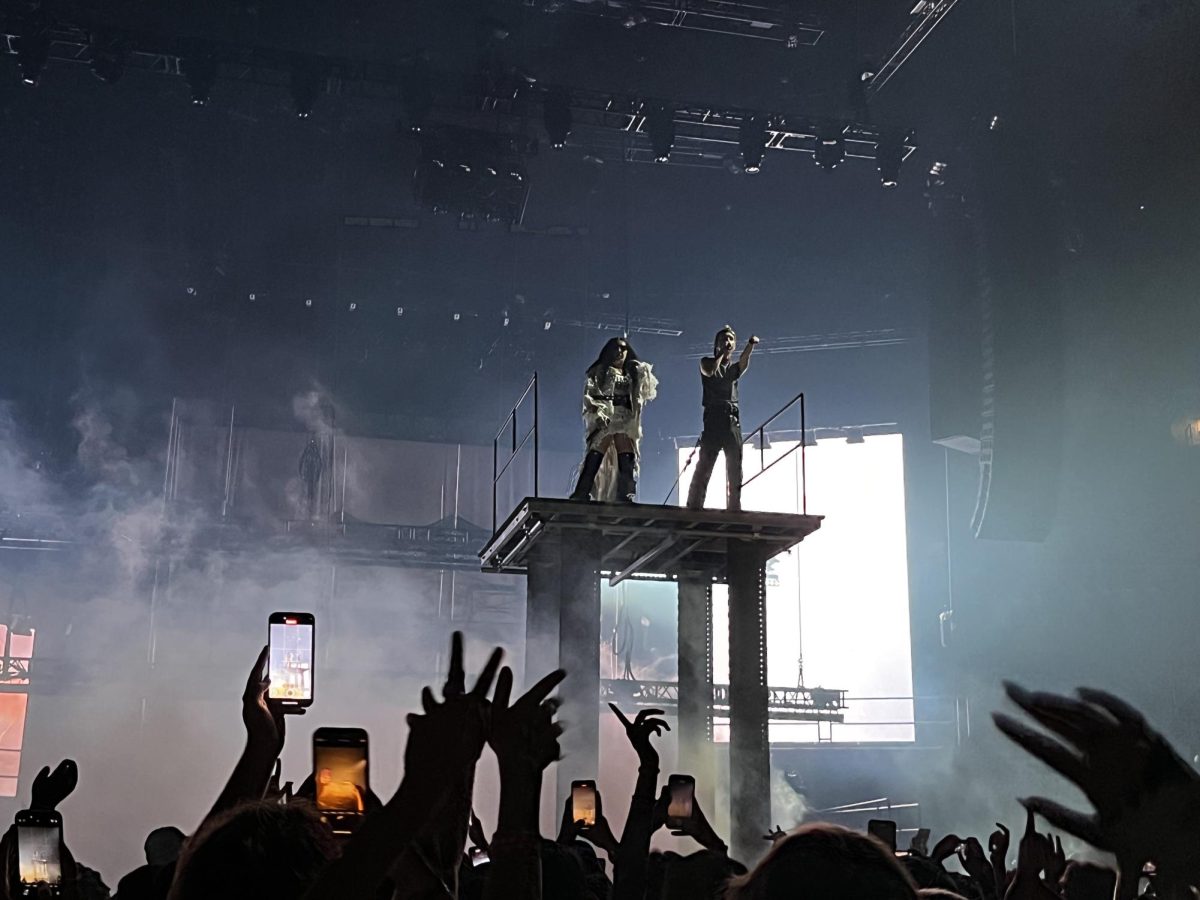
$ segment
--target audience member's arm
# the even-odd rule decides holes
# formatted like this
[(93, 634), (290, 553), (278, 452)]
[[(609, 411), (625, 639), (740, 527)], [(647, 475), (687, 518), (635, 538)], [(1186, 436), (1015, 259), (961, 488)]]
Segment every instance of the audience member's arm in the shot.
[(996, 823), (998, 829), (989, 836), (989, 859), (992, 870), (997, 896), (1003, 896), (1007, 886), (1007, 856), (1010, 845), (1010, 833), (1008, 828), (1001, 823)]
[(1134, 708), (1118, 698), (1096, 689), (1079, 689), (1079, 699), (1031, 691), (1006, 683), (1007, 695), (1030, 716), (1066, 743), (1034, 730), (1007, 715), (993, 714), (997, 726), (1012, 740), (1077, 785), (1096, 808), (1093, 815), (1082, 814), (1039, 796), (1022, 802), (1053, 825), (1115, 855), (1121, 871), (1116, 900), (1133, 900), (1144, 863), (1151, 860), (1157, 865), (1160, 896), (1185, 895), (1188, 886), (1200, 886), (1200, 776)]
[[(397, 898), (457, 896), (458, 872), (466, 842), (469, 820), (474, 818), (471, 806), (476, 766), (474, 760), (448, 781), (440, 816), (431, 818), (424, 826), (400, 862), (404, 875), (396, 871)], [(465, 692), (462, 634), (456, 631), (453, 635), (448, 679), (443, 689), (444, 698), (461, 697)], [(499, 654), (494, 654), (495, 664), (492, 668), (493, 673), (499, 662)]]
[(631, 723), (615, 704), (609, 703), (610, 707), (622, 723), (628, 738), (639, 758), (638, 775), (628, 815), (614, 863), (614, 875), (612, 900), (642, 900), (645, 893), (647, 864), (651, 839), (654, 829), (654, 813), (659, 772), (659, 757), (649, 738), (670, 728), (664, 719), (651, 717), (663, 715), (661, 710), (649, 709), (640, 710)]
[(1050, 900), (1057, 895), (1043, 884), (1041, 876), (1045, 863), (1045, 847), (1041, 836), (1036, 831), (1034, 814), (1030, 811), (1027, 815), (1026, 830), (1018, 845), (1018, 865), (1012, 881), (1005, 895), (1005, 900)]
[[(428, 686), (421, 693), (424, 714), (410, 714), (407, 719), (410, 729), (405, 754), (404, 778), (395, 795), (377, 812), (367, 817), (345, 848), (341, 857), (329, 866), (305, 895), (303, 900), (375, 900), (377, 892), (423, 824), (446, 814), (453, 805), (454, 784), (468, 767), (473, 768), (483, 749), (486, 730), (487, 706), (486, 696), (500, 662), (501, 650), (495, 649), (470, 693), (456, 689), (465, 679), (461, 670), (461, 653), (453, 655), (443, 703), (438, 704)], [(456, 635), (456, 646), (462, 638)]]
[(547, 697), (566, 675), (559, 669), (544, 677), (509, 707), (513, 678), (511, 670), (506, 667), (500, 672), (494, 697), (488, 741), (497, 756), (500, 772), (500, 803), (497, 829), (490, 844), (490, 868), (484, 900), (541, 900), (539, 810), (543, 771), (561, 755), (558, 738), (563, 728), (553, 720), (559, 701)]
[(242, 698), (242, 717), (246, 732), (246, 745), (234, 769), (212, 808), (205, 817), (204, 822), (244, 801), (261, 799), (270, 781), (273, 767), (283, 747), (285, 736), (285, 716), (280, 705), (275, 701), (268, 699), (269, 679), (263, 673), (269, 648), (263, 647), (249, 675)]
[(982, 846), (978, 839), (974, 837), (968, 837), (957, 850), (958, 858), (963, 869), (974, 882), (982, 896), (987, 900), (994, 900), (998, 895), (995, 886), (995, 879), (991, 865), (984, 853)]

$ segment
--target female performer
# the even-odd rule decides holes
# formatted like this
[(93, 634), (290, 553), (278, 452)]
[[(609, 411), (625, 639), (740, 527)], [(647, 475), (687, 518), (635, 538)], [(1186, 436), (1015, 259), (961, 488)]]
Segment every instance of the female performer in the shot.
[[(571, 500), (599, 499), (632, 502), (635, 497), (639, 447), (642, 435), (641, 412), (645, 405), (655, 398), (658, 382), (649, 363), (641, 361), (625, 338), (612, 338), (605, 344), (598, 359), (587, 370), (583, 405), (587, 450)], [(615, 467), (615, 490), (612, 474)]]

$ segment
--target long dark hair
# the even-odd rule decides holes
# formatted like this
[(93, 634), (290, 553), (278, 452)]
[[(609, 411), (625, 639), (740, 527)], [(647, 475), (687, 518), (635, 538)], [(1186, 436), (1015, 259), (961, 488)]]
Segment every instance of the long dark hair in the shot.
[(640, 360), (630, 342), (625, 337), (614, 337), (606, 342), (596, 360), (587, 370), (586, 374), (590, 377), (598, 376), (615, 361), (622, 346), (627, 350), (623, 371), (631, 382), (631, 394), (635, 399), (638, 395), (639, 381), (639, 372), (635, 363)]

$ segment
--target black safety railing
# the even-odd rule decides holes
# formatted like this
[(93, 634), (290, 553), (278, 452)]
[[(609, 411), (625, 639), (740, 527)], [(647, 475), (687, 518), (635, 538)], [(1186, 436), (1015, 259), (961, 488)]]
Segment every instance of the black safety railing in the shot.
[[(532, 439), (533, 451), (533, 497), (539, 497), (539, 418), (538, 375), (535, 370), (532, 377), (494, 437), (493, 442), (492, 519), (493, 535), (498, 525), (497, 510), (497, 487), (500, 480), (521, 451)], [(527, 399), (532, 400), (532, 425), (518, 441), (518, 414)], [(511, 435), (511, 449), (507, 459), (501, 467), (500, 462), (500, 442), (506, 431)]]
[[(745, 437), (743, 444), (756, 440), (760, 459), (760, 470), (742, 481), (743, 488), (772, 468), (798, 451), (800, 456), (801, 513), (807, 516), (806, 463), (805, 453), (808, 442), (805, 409), (805, 394), (801, 392)], [(765, 453), (768, 446), (767, 428), (796, 404), (799, 404), (800, 428), (800, 439), (798, 444), (779, 456), (768, 465), (765, 461)]]

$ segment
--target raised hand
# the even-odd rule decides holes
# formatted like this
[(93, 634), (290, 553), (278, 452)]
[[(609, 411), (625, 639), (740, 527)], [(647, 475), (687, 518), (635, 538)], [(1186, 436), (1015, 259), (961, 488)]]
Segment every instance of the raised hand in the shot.
[(556, 670), (546, 675), (510, 706), (513, 678), (511, 668), (504, 667), (498, 676), (492, 705), (491, 724), (487, 739), (496, 754), (502, 768), (517, 769), (527, 773), (540, 773), (560, 756), (559, 738), (563, 728), (553, 720), (560, 701), (548, 696), (566, 675), (564, 670)]
[(456, 631), (452, 636), (450, 663), (446, 681), (443, 687), (443, 701), (439, 704), (428, 685), (421, 692), (422, 714), (413, 713), (406, 716), (410, 731), (405, 753), (405, 777), (417, 772), (434, 778), (448, 777), (474, 767), (482, 752), (486, 737), (489, 706), (487, 697), (503, 655), (501, 648), (494, 649), (470, 692), (466, 692), (463, 662), (463, 635)]
[(935, 845), (930, 855), (930, 859), (939, 865), (947, 859), (955, 854), (959, 846), (964, 843), (963, 839), (955, 834), (951, 833), (940, 839)]
[(78, 771), (76, 762), (71, 759), (63, 759), (52, 773), (48, 765), (43, 767), (35, 777), (32, 786), (31, 809), (46, 810), (54, 810), (68, 796), (73, 792), (78, 782)]
[(1161, 879), (1168, 884), (1200, 886), (1200, 777), (1136, 709), (1113, 695), (1095, 689), (1078, 689), (1079, 699), (1027, 690), (1006, 682), (1006, 694), (1031, 717), (1061, 738), (1062, 742), (1029, 727), (1007, 715), (995, 713), (993, 719), (1005, 735), (1078, 786), (1095, 807), (1095, 814), (1079, 813), (1040, 796), (1021, 800), (1027, 809), (1038, 813), (1053, 825), (1117, 856), (1121, 872), (1118, 897), (1134, 897), (1142, 864), (1154, 860)]
[(987, 896), (994, 896), (994, 875), (990, 863), (984, 853), (982, 846), (977, 838), (969, 836), (959, 847), (956, 851), (960, 864), (965, 872), (985, 891)]
[(727, 845), (714, 830), (701, 809), (698, 797), (693, 795), (691, 815), (680, 820), (680, 826), (670, 833), (674, 836), (687, 836), (691, 837), (708, 850), (718, 853), (727, 853)]
[(599, 848), (607, 852), (610, 858), (614, 857), (619, 847), (619, 843), (604, 815), (601, 793), (596, 791), (595, 825), (587, 825), (581, 820), (577, 821), (573, 819), (573, 800), (569, 795), (565, 801), (561, 826), (558, 838), (559, 843), (568, 844), (577, 837), (584, 838)]
[(769, 842), (773, 843), (781, 839), (786, 836), (786, 833), (780, 826), (776, 825), (772, 830), (763, 835), (763, 839)]
[(988, 850), (993, 866), (999, 864), (1002, 870), (1006, 864), (1007, 856), (1010, 845), (1010, 830), (1001, 823), (996, 823), (998, 829), (989, 836)]
[(1047, 883), (1056, 887), (1065, 873), (1067, 866), (1066, 856), (1062, 846), (1061, 838), (1057, 836), (1045, 835), (1044, 840), (1045, 844), (1044, 853), (1044, 877)]
[[(264, 646), (250, 672), (242, 697), (242, 718), (247, 734), (248, 743), (271, 753), (272, 757), (278, 757), (283, 748), (285, 737), (285, 719), (284, 708), (279, 702), (268, 697), (270, 678), (264, 672), (269, 650), (268, 646)], [(302, 715), (307, 711), (303, 708), (292, 708), (294, 714)]]
[(654, 717), (663, 715), (665, 711), (658, 709), (642, 709), (636, 715), (632, 723), (614, 703), (607, 704), (624, 726), (627, 737), (638, 755), (641, 766), (651, 766), (657, 769), (660, 757), (650, 741), (651, 735), (658, 736), (664, 731), (670, 731), (670, 725), (663, 719)]
[(468, 827), (468, 837), (472, 846), (480, 849), (486, 852), (489, 846), (487, 841), (482, 823), (472, 810), (470, 815)]
[(1001, 823), (996, 823), (998, 829), (989, 836), (988, 848), (990, 861), (997, 893), (1003, 894), (1007, 880), (1007, 856), (1010, 846), (1011, 835), (1009, 829)]

